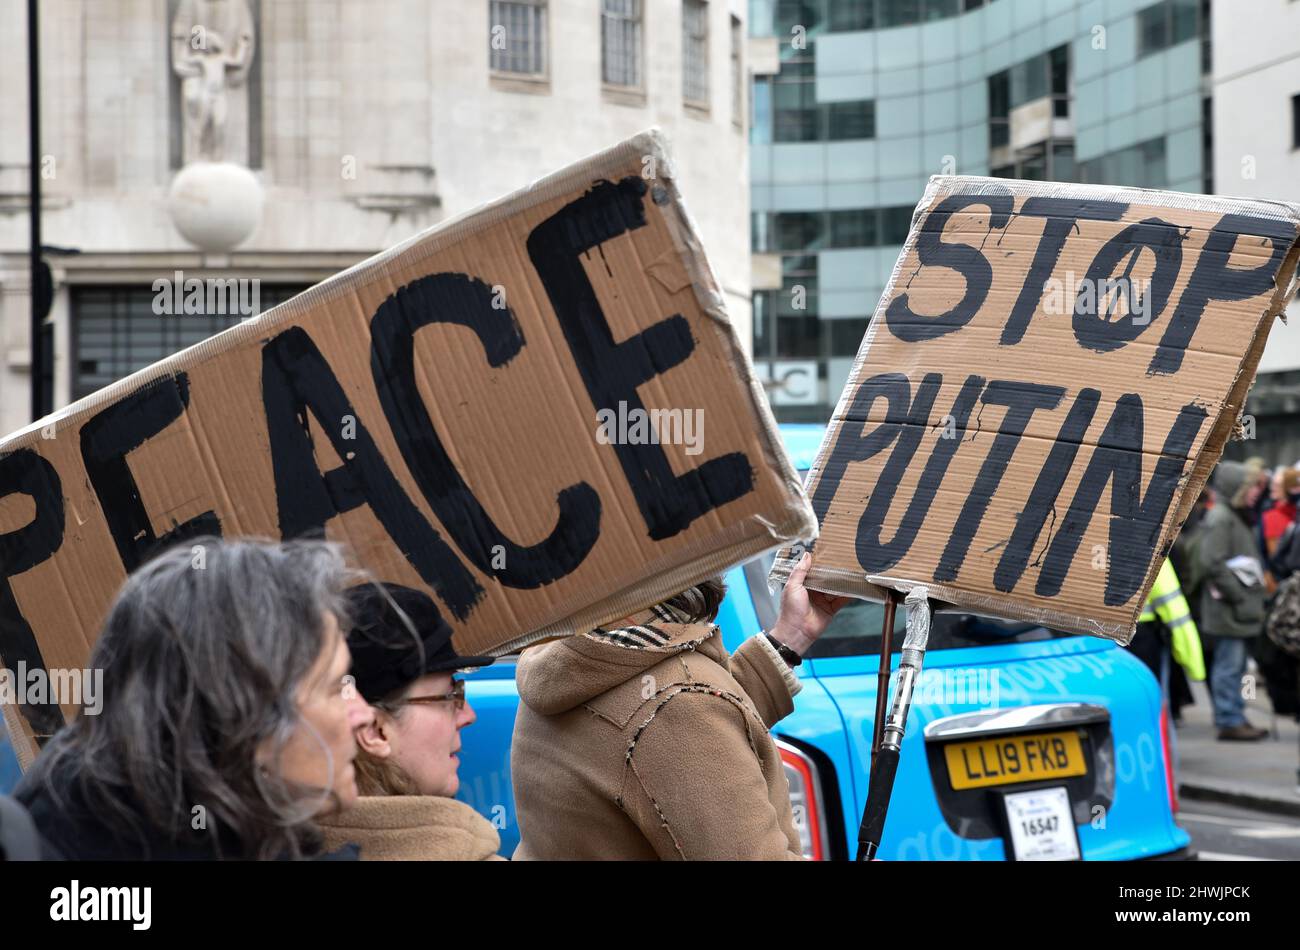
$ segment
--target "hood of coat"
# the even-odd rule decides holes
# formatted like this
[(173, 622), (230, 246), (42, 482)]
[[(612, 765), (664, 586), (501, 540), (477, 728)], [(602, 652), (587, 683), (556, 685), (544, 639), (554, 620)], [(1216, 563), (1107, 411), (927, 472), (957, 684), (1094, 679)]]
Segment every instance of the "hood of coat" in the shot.
[(1215, 490), (1232, 508), (1244, 508), (1244, 497), (1247, 489), (1257, 481), (1262, 471), (1262, 466), (1258, 459), (1253, 458), (1244, 463), (1232, 461), (1220, 461), (1212, 477), (1212, 483)]
[(543, 715), (556, 715), (569, 711), (638, 676), (674, 654), (687, 651), (698, 651), (726, 667), (729, 658), (718, 627), (712, 624), (655, 621), (611, 630), (598, 629), (525, 650), (518, 661), (516, 679), (520, 699), (534, 711)]

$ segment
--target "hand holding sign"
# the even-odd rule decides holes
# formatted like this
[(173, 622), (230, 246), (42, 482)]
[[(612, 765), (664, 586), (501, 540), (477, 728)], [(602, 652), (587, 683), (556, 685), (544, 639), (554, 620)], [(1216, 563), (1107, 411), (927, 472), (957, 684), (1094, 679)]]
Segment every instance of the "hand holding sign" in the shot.
[(803, 584), (812, 565), (812, 553), (805, 552), (788, 579), (781, 596), (779, 618), (769, 632), (776, 640), (802, 656), (825, 631), (836, 613), (854, 598), (809, 590)]

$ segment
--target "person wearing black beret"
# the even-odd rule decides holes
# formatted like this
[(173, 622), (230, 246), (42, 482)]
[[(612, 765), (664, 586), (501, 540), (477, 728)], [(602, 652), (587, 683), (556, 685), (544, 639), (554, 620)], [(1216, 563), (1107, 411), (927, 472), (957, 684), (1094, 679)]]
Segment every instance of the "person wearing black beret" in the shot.
[(499, 836), (491, 824), (468, 805), (456, 800), (461, 730), (475, 722), (475, 714), (464, 694), (464, 683), (453, 677), (455, 671), (491, 664), (492, 657), (458, 655), (452, 643), (452, 631), (428, 594), (399, 585), (368, 583), (350, 589), (348, 596), (352, 624), (348, 637), (355, 688), (374, 710), (374, 720), (356, 731), (358, 754), (355, 764), (360, 797), (352, 808), (320, 822), (328, 845), (358, 844), (362, 860), (498, 860)]

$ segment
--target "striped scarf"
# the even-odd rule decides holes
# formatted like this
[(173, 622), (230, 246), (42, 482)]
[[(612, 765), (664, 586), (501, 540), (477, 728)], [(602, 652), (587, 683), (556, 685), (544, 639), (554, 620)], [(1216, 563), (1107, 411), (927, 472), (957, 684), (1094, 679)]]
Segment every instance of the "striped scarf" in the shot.
[(612, 629), (597, 627), (585, 634), (587, 638), (630, 649), (662, 648), (672, 636), (655, 624), (660, 623), (685, 624), (690, 622), (690, 615), (666, 603), (661, 603), (625, 618), (619, 627)]

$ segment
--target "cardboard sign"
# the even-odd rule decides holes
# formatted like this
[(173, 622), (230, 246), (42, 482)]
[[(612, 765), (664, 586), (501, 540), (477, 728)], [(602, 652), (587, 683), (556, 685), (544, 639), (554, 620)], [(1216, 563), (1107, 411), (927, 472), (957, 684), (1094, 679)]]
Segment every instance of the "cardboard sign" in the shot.
[[(105, 611), (127, 574), (160, 547), (207, 534), (292, 538), (324, 531), (381, 580), (427, 589), (454, 631), (462, 654), (498, 653), (621, 617), (784, 542), (814, 535), (815, 521), (683, 206), (662, 136), (650, 131), (376, 256), (263, 315), (121, 381), (0, 442), (0, 657), (10, 669), (83, 668)], [(5, 710), (17, 747), (62, 725), (65, 711), (49, 702), (29, 702)]]
[[(963, 177), (933, 177), (918, 208), (910, 234), (863, 342), (807, 484), (821, 527), (808, 584), (820, 590), (873, 599), (924, 584), (933, 598), (971, 612), (1129, 641), (1156, 573), (1212, 469), (1240, 413), (1271, 324), (1291, 294), (1300, 206), (1143, 190)], [(776, 561), (774, 580), (788, 576), (789, 551)]]

